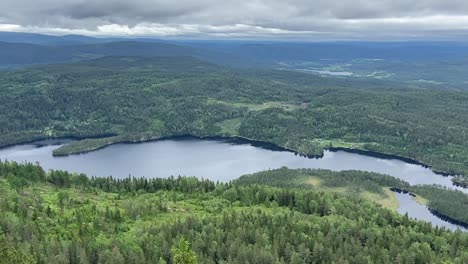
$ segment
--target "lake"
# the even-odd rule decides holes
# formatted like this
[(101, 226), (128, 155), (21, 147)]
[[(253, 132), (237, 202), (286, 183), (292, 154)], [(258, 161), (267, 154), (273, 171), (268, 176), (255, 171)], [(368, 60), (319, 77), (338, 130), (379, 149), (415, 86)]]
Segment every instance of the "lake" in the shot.
[(305, 69), (297, 69), (298, 71), (307, 72), (311, 72), (323, 75), (341, 76), (352, 76), (353, 74), (352, 72), (342, 71), (333, 71), (323, 70)]
[(384, 159), (341, 151), (325, 151), (323, 158), (309, 158), (286, 151), (275, 151), (246, 144), (235, 144), (227, 140), (204, 140), (184, 137), (183, 138), (157, 141), (135, 144), (116, 144), (90, 153), (60, 157), (52, 157), (52, 151), (71, 140), (60, 140), (37, 142), (0, 149), (0, 160), (6, 160), (39, 162), (44, 169), (58, 169), (85, 173), (91, 176), (112, 176), (118, 178), (124, 178), (130, 175), (138, 177), (164, 177), (181, 175), (202, 177), (210, 180), (226, 182), (238, 178), (239, 176), (265, 170), (279, 168), (283, 166), (290, 168), (313, 168), (328, 169), (336, 171), (347, 170), (362, 170), (387, 174), (405, 180), (412, 185), (423, 184), (437, 184), (466, 191), (468, 190), (453, 185), (450, 177), (440, 176), (428, 168), (394, 159)]
[(397, 211), (401, 214), (408, 214), (408, 217), (429, 222), (434, 226), (445, 227), (450, 230), (454, 231), (458, 229), (467, 232), (468, 229), (448, 222), (443, 220), (431, 213), (427, 207), (416, 202), (414, 197), (412, 197), (408, 194), (400, 193), (395, 193), (400, 205)]
[[(421, 184), (437, 184), (467, 192), (468, 190), (453, 185), (450, 177), (439, 175), (421, 165), (411, 164), (395, 159), (385, 159), (342, 151), (325, 151), (324, 156), (318, 159), (303, 157), (287, 151), (275, 151), (246, 144), (235, 144), (228, 140), (204, 140), (192, 138), (180, 138), (134, 144), (116, 144), (90, 153), (60, 157), (52, 157), (52, 151), (71, 140), (57, 140), (38, 142), (0, 149), (0, 160), (7, 160), (37, 162), (45, 169), (58, 169), (81, 173), (85, 173), (90, 176), (112, 176), (118, 178), (124, 178), (130, 175), (137, 177), (195, 176), (216, 181), (227, 182), (243, 175), (284, 166), (291, 168), (311, 168), (328, 169), (336, 171), (347, 170), (361, 170), (387, 174), (405, 180), (412, 185)], [(409, 212), (410, 216), (439, 225), (446, 223), (448, 228), (453, 228), (452, 224), (446, 222), (433, 215), (423, 206), (410, 199), (406, 199), (402, 194), (396, 194), (400, 202), (400, 212)], [(432, 221), (436, 219), (441, 221)]]

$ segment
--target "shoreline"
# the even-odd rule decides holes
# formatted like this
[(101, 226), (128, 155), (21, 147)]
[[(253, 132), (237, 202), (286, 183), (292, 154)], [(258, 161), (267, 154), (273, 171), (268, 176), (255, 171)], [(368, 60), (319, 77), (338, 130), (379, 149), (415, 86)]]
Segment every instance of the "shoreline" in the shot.
[(426, 164), (413, 158), (410, 158), (393, 154), (390, 154), (372, 151), (353, 148), (333, 147), (329, 147), (331, 148), (326, 148), (327, 150), (334, 151), (346, 151), (344, 152), (359, 154), (372, 157), (384, 159), (393, 159), (405, 162), (410, 164), (422, 166), (422, 167), (430, 169), (435, 173), (439, 175), (446, 176), (455, 176), (455, 175), (448, 172), (436, 170), (432, 169), (432, 166)]
[[(304, 155), (292, 149), (286, 148), (273, 143), (256, 140), (240, 136), (205, 136), (183, 135), (177, 135), (173, 136), (167, 136), (143, 139), (139, 140), (117, 140), (108, 144), (104, 144), (98, 147), (88, 151), (63, 155), (53, 155), (57, 158), (83, 154), (118, 144), (136, 144), (169, 140), (181, 141), (188, 140), (208, 140), (224, 142), (239, 145), (248, 144), (252, 146), (275, 151), (283, 151), (293, 153), (300, 156), (312, 159), (319, 159), (323, 157), (324, 153), (320, 155)], [(339, 147), (329, 147), (324, 149), (332, 152), (341, 151), (384, 159), (390, 159), (399, 160), (411, 164), (419, 165), (430, 169), (430, 167), (418, 161), (411, 159), (394, 155), (363, 150)], [(13, 146), (30, 144), (34, 144), (38, 146), (43, 146), (48, 144), (40, 144), (41, 141), (50, 140), (58, 140), (56, 141), (65, 140), (96, 139), (107, 138), (106, 136), (87, 137), (61, 137), (41, 139), (25, 142), (18, 144), (13, 144)], [(428, 207), (431, 212), (443, 220), (463, 227), (468, 229), (468, 223), (458, 220), (442, 214)], [(394, 192), (409, 194), (411, 197), (416, 197), (416, 194), (404, 189), (393, 187), (389, 189)], [(449, 174), (440, 174), (436, 171), (433, 172), (442, 176), (449, 176)]]
[[(76, 152), (77, 153), (61, 154), (54, 154), (54, 157), (64, 157), (74, 155), (79, 155), (84, 154), (106, 148), (107, 147), (118, 144), (136, 144), (154, 142), (162, 141), (167, 140), (188, 140), (186, 139), (204, 140), (223, 141), (234, 144), (249, 144), (253, 146), (258, 147), (269, 150), (276, 151), (284, 151), (294, 153), (294, 154), (310, 158), (314, 158), (318, 159), (323, 157), (323, 155), (308, 155), (300, 153), (292, 149), (286, 148), (273, 143), (255, 140), (240, 136), (197, 136), (186, 134), (188, 135), (181, 135), (165, 136), (154, 138), (150, 138), (143, 140), (122, 140), (109, 143), (95, 148), (91, 150)], [(31, 144), (40, 140), (36, 140), (25, 143), (17, 144), (12, 144), (14, 145)], [(91, 138), (81, 138), (81, 140), (86, 139), (101, 139), (107, 137), (95, 137)], [(68, 139), (76, 139), (74, 138), (68, 138), (64, 137), (63, 140)], [(57, 138), (50, 138), (51, 140)]]
[(468, 230), (468, 223), (460, 220), (455, 219), (439, 212), (436, 210), (427, 207), (428, 209), (431, 213), (444, 221), (464, 228)]
[[(461, 220), (456, 219), (441, 213), (438, 211), (429, 207), (430, 206), (425, 205), (425, 206), (429, 211), (432, 214), (438, 218), (446, 222), (456, 225), (460, 227), (468, 230), (468, 223)], [(392, 187), (389, 189), (393, 192), (406, 194), (414, 198), (418, 196), (410, 191), (396, 187)]]
[(87, 136), (68, 136), (48, 137), (40, 137), (36, 139), (18, 142), (19, 143), (14, 143), (2, 145), (0, 146), (0, 150), (3, 149), (18, 146), (30, 144), (34, 144), (38, 142), (52, 140), (75, 140), (80, 141), (78, 140), (93, 139), (98, 139), (111, 137), (118, 136), (115, 134), (101, 134), (103, 135)]
[[(162, 141), (165, 140), (182, 140), (186, 139), (213, 140), (224, 141), (235, 144), (249, 144), (253, 146), (275, 151), (284, 151), (293, 153), (300, 156), (312, 159), (318, 159), (323, 158), (324, 153), (315, 155), (301, 153), (293, 149), (287, 148), (274, 143), (253, 139), (241, 136), (197, 136), (189, 134), (181, 135), (164, 136), (155, 138), (151, 138), (139, 140), (120, 140), (99, 146), (90, 150), (64, 154), (53, 154), (53, 156), (58, 158), (67, 156), (84, 154), (102, 149), (117, 144), (135, 144)], [(429, 169), (436, 174), (446, 177), (457, 175), (444, 171), (434, 170), (431, 166), (412, 158), (401, 156), (394, 154), (390, 154), (361, 149), (341, 147), (327, 147), (322, 150), (334, 152), (341, 151), (377, 158), (389, 160), (398, 160), (407, 163), (421, 166)], [(28, 141), (1, 146), (0, 149), (16, 146), (30, 144), (46, 140), (74, 140), (99, 139), (109, 138), (119, 136), (115, 134), (101, 134), (103, 135), (87, 136), (74, 136), (46, 137)]]

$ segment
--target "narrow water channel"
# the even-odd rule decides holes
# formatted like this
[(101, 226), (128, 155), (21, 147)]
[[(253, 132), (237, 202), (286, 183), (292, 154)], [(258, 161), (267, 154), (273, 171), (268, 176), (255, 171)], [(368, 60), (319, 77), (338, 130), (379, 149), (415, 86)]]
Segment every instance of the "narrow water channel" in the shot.
[(448, 222), (438, 217), (431, 213), (427, 207), (418, 203), (413, 197), (408, 194), (400, 193), (395, 193), (400, 205), (397, 211), (403, 215), (408, 213), (408, 217), (429, 222), (434, 226), (444, 227), (450, 230), (454, 231), (458, 229), (467, 232), (468, 229)]

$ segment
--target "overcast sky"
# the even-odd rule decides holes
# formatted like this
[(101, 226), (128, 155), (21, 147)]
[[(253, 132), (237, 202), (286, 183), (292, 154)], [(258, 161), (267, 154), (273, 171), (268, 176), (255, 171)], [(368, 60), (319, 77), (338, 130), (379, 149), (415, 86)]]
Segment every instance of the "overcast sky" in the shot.
[(451, 39), (466, 38), (468, 31), (468, 0), (250, 0), (246, 1), (242, 0), (0, 0), (0, 31), (18, 31), (57, 34), (79, 34), (103, 36), (208, 38), (247, 38), (308, 39), (316, 40), (325, 39)]

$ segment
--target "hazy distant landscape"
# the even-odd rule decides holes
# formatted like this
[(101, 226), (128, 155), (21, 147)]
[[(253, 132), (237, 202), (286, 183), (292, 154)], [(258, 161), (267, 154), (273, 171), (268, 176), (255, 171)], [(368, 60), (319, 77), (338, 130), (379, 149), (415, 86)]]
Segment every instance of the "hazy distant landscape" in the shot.
[(183, 1), (105, 1), (5, 0), (0, 2), (0, 263), (126, 264), (153, 263), (179, 264), (274, 263), (468, 263), (468, 51), (466, 36), (468, 5), (450, 0), (442, 3), (417, 0), (412, 2), (322, 1)]
[(333, 72), (346, 72), (345, 76), (350, 76), (360, 79), (376, 79), (400, 82), (412, 87), (448, 89), (465, 89), (468, 80), (463, 74), (468, 68), (468, 45), (462, 42), (376, 42), (334, 42), (316, 43), (298, 42), (294, 43), (241, 41), (192, 41), (124, 38), (96, 38), (73, 35), (58, 37), (24, 33), (10, 33), (0, 32), (0, 68), (9, 69), (38, 64), (59, 63), (92, 59), (107, 56), (192, 56), (208, 62), (235, 67), (294, 70), (322, 75), (333, 75)]

